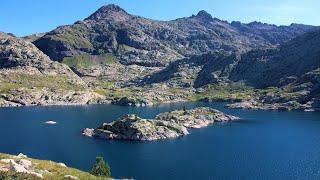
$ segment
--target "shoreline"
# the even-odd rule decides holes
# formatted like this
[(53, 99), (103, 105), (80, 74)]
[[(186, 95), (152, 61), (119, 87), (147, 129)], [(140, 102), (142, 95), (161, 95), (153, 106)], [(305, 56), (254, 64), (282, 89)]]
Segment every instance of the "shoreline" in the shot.
[(218, 101), (210, 100), (206, 100), (202, 99), (200, 100), (181, 100), (177, 101), (161, 102), (143, 105), (138, 105), (120, 104), (114, 103), (111, 101), (104, 101), (96, 103), (71, 103), (43, 104), (19, 104), (15, 106), (11, 105), (0, 104), (0, 109), (3, 108), (11, 108), (38, 107), (71, 107), (76, 106), (99, 105), (112, 105), (126, 107), (154, 107), (159, 105), (163, 105), (179, 103), (194, 102), (217, 103), (226, 103), (224, 107), (228, 108), (229, 109), (235, 109), (252, 110), (257, 111), (255, 110), (272, 111), (289, 111), (287, 112), (293, 111), (316, 112), (320, 112), (320, 109), (309, 107), (303, 106), (299, 108), (292, 108), (289, 106), (285, 106), (282, 104), (275, 103), (271, 104), (266, 104), (254, 102), (258, 104), (251, 103), (253, 102), (251, 101), (242, 101), (238, 102), (233, 100), (223, 100), (225, 101), (217, 100)]

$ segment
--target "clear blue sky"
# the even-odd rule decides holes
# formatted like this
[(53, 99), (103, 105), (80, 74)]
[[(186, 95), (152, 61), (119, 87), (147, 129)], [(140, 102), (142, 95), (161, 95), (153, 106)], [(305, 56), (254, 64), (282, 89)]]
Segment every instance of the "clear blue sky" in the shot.
[(86, 18), (100, 7), (111, 3), (119, 5), (128, 12), (137, 15), (159, 20), (170, 20), (195, 14), (200, 10), (205, 10), (214, 16), (220, 19), (230, 21), (238, 21), (245, 22), (258, 21), (280, 25), (287, 25), (293, 23), (299, 23), (315, 25), (320, 25), (320, 0), (1, 0), (0, 23), (0, 31), (15, 33), (18, 36), (22, 36), (40, 32), (47, 32), (61, 25), (71, 24), (78, 20)]

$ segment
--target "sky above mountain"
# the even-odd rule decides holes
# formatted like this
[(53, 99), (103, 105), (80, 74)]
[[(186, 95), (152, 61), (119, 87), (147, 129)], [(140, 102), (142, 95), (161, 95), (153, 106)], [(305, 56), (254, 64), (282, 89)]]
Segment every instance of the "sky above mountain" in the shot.
[(78, 20), (84, 19), (94, 12), (103, 5), (111, 4), (117, 4), (130, 13), (157, 20), (170, 20), (182, 17), (186, 17), (196, 13), (201, 10), (205, 10), (213, 16), (223, 20), (232, 21), (250, 22), (255, 21), (259, 21), (272, 24), (283, 25), (288, 25), (292, 23), (298, 23), (314, 25), (320, 25), (320, 15), (319, 10), (320, 4), (320, 0), (240, 0), (171, 0), (103, 0), (34, 0), (30, 1), (14, 0), (1, 0), (0, 23), (0, 31), (13, 33), (19, 36), (23, 36), (35, 33), (46, 32), (51, 30), (61, 25), (71, 24)]

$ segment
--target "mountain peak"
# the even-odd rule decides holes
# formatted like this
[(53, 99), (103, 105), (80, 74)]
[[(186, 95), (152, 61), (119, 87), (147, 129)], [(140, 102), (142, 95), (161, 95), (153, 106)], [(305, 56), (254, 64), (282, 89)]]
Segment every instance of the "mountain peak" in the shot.
[(121, 11), (125, 11), (119, 6), (114, 4), (111, 4), (103, 6), (97, 11), (107, 12), (110, 11), (120, 12)]
[(202, 10), (200, 11), (199, 11), (197, 15), (196, 16), (196, 17), (206, 20), (212, 20), (213, 19), (212, 15), (205, 11), (206, 10)]
[(123, 20), (123, 17), (129, 14), (123, 9), (119, 6), (114, 4), (110, 4), (108, 5), (103, 6), (90, 16), (86, 19), (97, 20), (108, 19), (112, 18), (118, 20)]

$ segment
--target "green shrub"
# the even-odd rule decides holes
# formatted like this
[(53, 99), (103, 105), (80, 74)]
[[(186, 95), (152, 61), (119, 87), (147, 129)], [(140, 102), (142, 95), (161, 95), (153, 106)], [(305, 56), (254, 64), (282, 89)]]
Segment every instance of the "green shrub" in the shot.
[(96, 160), (96, 162), (91, 171), (91, 174), (96, 176), (107, 177), (111, 177), (111, 173), (109, 165), (105, 162), (103, 157), (97, 157)]

